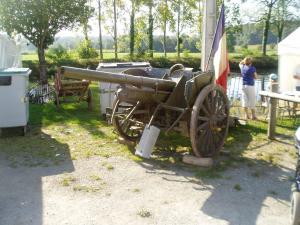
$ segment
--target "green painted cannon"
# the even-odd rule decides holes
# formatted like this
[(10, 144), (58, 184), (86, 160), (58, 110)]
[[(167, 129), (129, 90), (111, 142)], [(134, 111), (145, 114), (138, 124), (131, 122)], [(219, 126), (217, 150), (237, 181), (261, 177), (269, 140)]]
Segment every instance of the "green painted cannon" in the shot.
[(64, 77), (76, 79), (81, 79), (104, 82), (117, 83), (120, 85), (117, 91), (113, 106), (107, 113), (118, 133), (124, 138), (130, 141), (137, 141), (139, 140), (146, 125), (153, 125), (168, 132), (172, 130), (180, 131), (185, 135), (190, 137), (193, 151), (196, 156), (207, 157), (215, 156), (222, 147), (227, 136), (229, 120), (229, 106), (227, 97), (223, 89), (219, 86), (214, 84), (213, 73), (207, 72), (193, 72), (185, 70), (181, 64), (175, 64), (169, 71), (160, 78), (155, 78), (151, 73), (141, 69), (128, 69), (121, 73), (113, 73), (83, 69), (68, 67), (62, 67), (60, 70)]

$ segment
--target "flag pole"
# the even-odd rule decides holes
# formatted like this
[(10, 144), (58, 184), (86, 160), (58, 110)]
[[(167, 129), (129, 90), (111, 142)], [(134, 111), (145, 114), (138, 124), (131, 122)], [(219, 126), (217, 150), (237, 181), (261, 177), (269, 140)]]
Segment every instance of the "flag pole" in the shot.
[(214, 33), (214, 37), (210, 51), (209, 57), (205, 67), (205, 72), (207, 71), (212, 55), (214, 43), (215, 43), (216, 35), (217, 30), (220, 22), (221, 20), (221, 16), (222, 8), (224, 8), (224, 2), (222, 2), (221, 10), (218, 18), (218, 22)]
[(201, 64), (201, 71), (205, 71), (207, 61), (209, 56), (210, 50), (214, 37), (215, 27), (217, 22), (216, 9), (216, 0), (204, 0), (203, 3), (203, 12), (202, 33), (202, 41), (201, 39), (202, 44), (202, 48), (201, 53), (202, 57)]

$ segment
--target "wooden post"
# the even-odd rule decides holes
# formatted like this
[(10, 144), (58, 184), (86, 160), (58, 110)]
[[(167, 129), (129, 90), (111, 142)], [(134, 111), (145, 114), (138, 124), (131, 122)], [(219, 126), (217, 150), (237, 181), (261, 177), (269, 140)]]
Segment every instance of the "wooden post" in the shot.
[[(265, 80), (263, 76), (261, 79), (261, 90), (264, 91), (265, 89)], [(261, 96), (261, 101), (264, 102), (265, 101), (265, 97), (263, 96)]]
[[(275, 139), (275, 135), (276, 121), (276, 114), (277, 104), (277, 100), (278, 99), (270, 97), (269, 111), (269, 115), (268, 132), (268, 138), (272, 140), (273, 139)], [(278, 83), (275, 83), (271, 82), (271, 90), (269, 91), (273, 92), (278, 93)]]

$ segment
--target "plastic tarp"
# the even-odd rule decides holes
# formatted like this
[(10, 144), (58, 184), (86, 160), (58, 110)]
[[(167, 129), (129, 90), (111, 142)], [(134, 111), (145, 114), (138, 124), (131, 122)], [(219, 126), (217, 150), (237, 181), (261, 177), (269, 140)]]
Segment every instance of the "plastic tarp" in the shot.
[(280, 91), (284, 92), (289, 91), (294, 91), (299, 89), (300, 87), (300, 81), (295, 79), (294, 76), (296, 75), (300, 75), (300, 27), (299, 27), (292, 33), (283, 40), (278, 44), (279, 66), (278, 70), (279, 74), (279, 83)]
[(21, 46), (17, 44), (16, 43), (15, 41), (2, 34), (0, 34), (0, 69), (7, 68), (18, 67), (22, 67), (21, 58)]
[(299, 27), (292, 33), (283, 40), (278, 44), (278, 55), (282, 55), (286, 54), (291, 55), (300, 55), (300, 27)]

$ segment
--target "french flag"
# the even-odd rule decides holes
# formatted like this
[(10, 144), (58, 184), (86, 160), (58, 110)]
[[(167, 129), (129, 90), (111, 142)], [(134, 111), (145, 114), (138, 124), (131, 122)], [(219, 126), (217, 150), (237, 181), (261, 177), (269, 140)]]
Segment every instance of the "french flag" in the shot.
[(215, 74), (216, 83), (223, 87), (226, 92), (227, 86), (227, 77), (230, 72), (229, 61), (227, 49), (227, 45), (225, 27), (225, 13), (224, 4), (222, 4), (222, 6), (221, 11), (216, 30), (213, 44), (212, 48), (212, 52), (213, 62)]

